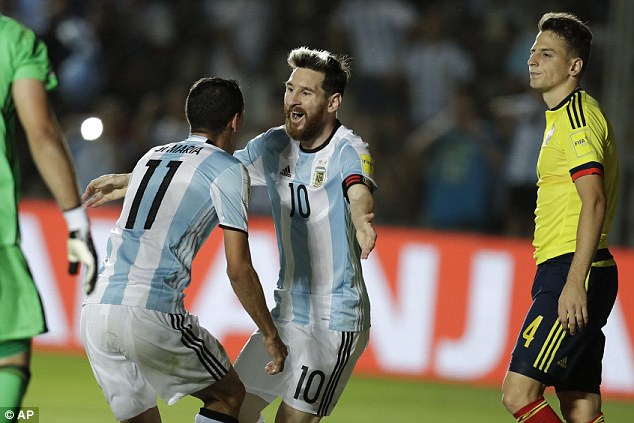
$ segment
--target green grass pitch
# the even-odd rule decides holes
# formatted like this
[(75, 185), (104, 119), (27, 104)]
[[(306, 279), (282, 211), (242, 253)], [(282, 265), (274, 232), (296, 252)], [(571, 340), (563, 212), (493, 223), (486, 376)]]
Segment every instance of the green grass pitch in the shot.
[[(323, 420), (330, 423), (429, 422), (458, 423), (509, 423), (513, 421), (501, 406), (499, 388), (477, 388), (455, 384), (425, 383), (417, 381), (370, 377), (354, 375), (332, 416)], [(33, 374), (23, 407), (39, 407), (39, 423), (113, 423), (115, 419), (94, 379), (86, 357), (78, 354), (70, 355), (35, 350), (31, 369)], [(201, 403), (196, 399), (187, 397), (170, 407), (159, 401), (163, 423), (192, 423)], [(609, 400), (604, 402), (604, 412), (609, 423), (630, 423), (634, 421), (634, 402)], [(273, 422), (277, 402), (264, 411), (267, 422)], [(548, 394), (549, 402), (554, 403), (554, 395)]]

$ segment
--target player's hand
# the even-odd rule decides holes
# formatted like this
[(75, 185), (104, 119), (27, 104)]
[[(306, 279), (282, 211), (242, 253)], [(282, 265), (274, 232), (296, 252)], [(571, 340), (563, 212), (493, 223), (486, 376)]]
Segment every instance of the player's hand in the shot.
[(562, 325), (564, 330), (568, 330), (571, 336), (587, 327), (588, 321), (587, 293), (583, 283), (574, 283), (570, 281), (564, 285), (558, 304), (558, 319)]
[(372, 221), (375, 215), (374, 213), (370, 213), (364, 215), (360, 217), (360, 222), (358, 226), (357, 225), (356, 236), (357, 240), (361, 248), (361, 259), (367, 259), (370, 253), (374, 248), (376, 244), (377, 234), (372, 224)]
[(71, 232), (67, 241), (67, 251), (69, 263), (69, 273), (75, 276), (78, 272), (80, 263), (84, 266), (83, 287), (85, 293), (89, 294), (93, 291), (97, 277), (96, 264), (97, 266), (97, 256), (89, 230), (75, 230)]
[(288, 349), (279, 336), (279, 335), (272, 337), (264, 337), (264, 347), (272, 359), (265, 367), (266, 374), (273, 375), (280, 373), (284, 370), (284, 366), (285, 360), (288, 354)]
[(69, 273), (73, 275), (77, 274), (79, 269), (80, 262), (84, 268), (84, 274), (83, 287), (86, 294), (90, 294), (93, 291), (97, 277), (97, 257), (90, 232), (90, 222), (86, 210), (80, 206), (63, 212), (69, 232), (69, 237), (67, 241), (67, 254), (69, 262)]
[(127, 190), (130, 174), (111, 174), (103, 175), (91, 181), (87, 186), (82, 198), (86, 207), (98, 207), (108, 202), (120, 199), (124, 197)]

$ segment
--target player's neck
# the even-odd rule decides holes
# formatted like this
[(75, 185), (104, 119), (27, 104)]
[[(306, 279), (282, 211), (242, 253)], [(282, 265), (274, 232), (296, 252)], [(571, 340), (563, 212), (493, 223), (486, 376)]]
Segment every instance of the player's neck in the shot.
[(337, 119), (326, 122), (319, 135), (310, 140), (299, 141), (303, 150), (309, 151), (318, 149), (330, 140), (337, 125)]
[(565, 84), (563, 84), (543, 93), (542, 94), (543, 99), (550, 110), (557, 106), (565, 99), (576, 90), (580, 88), (579, 79), (574, 79)]
[(207, 143), (211, 144), (231, 154), (232, 154), (235, 148), (232, 141), (233, 137), (225, 131), (218, 134), (213, 134), (209, 132), (192, 132), (192, 135), (196, 135), (207, 138)]

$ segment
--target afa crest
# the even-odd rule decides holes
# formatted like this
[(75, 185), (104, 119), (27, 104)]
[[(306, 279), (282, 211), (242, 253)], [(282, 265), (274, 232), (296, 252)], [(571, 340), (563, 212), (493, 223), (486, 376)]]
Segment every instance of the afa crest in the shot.
[(326, 167), (320, 164), (320, 165), (316, 166), (314, 170), (314, 173), (312, 183), (313, 187), (317, 188), (322, 186), (324, 183), (326, 179), (326, 171), (327, 171)]

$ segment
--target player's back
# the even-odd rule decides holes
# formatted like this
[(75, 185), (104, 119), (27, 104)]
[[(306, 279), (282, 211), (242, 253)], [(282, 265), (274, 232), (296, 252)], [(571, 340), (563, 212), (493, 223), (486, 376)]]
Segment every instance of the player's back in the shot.
[(202, 137), (190, 136), (187, 140), (151, 149), (137, 164), (132, 174), (120, 216), (109, 238), (106, 257), (95, 293), (88, 302), (132, 305), (165, 312), (178, 312), (183, 310), (183, 291), (190, 283), (191, 264), (196, 254), (214, 227), (220, 223), (246, 232), (246, 200), (244, 184), (246, 172), (237, 159), (209, 143)]

